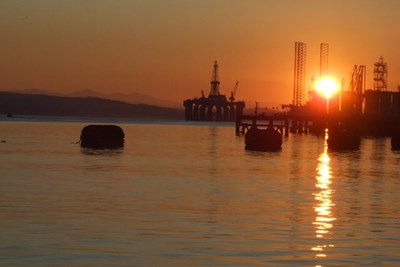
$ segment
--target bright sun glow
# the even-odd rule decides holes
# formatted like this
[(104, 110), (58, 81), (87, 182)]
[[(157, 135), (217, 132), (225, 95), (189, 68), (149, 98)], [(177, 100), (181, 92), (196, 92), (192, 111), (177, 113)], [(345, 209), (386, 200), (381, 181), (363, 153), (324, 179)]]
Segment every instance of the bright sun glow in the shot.
[(321, 79), (317, 82), (316, 87), (317, 91), (322, 94), (327, 98), (330, 98), (333, 94), (339, 90), (339, 88), (338, 84), (334, 79), (326, 77)]

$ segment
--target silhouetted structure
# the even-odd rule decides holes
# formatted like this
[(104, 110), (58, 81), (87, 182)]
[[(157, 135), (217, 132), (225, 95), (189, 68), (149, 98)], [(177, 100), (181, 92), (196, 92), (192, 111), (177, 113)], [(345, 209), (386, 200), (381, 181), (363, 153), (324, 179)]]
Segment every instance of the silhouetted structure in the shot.
[[(331, 127), (335, 127), (340, 124), (341, 133), (349, 133), (356, 123), (359, 128), (359, 134), (365, 136), (391, 136), (396, 127), (400, 122), (400, 92), (387, 91), (386, 87), (387, 81), (387, 64), (383, 62), (382, 56), (379, 61), (374, 64), (374, 90), (365, 90), (366, 74), (366, 68), (363, 64), (359, 66), (355, 65), (352, 72), (349, 86), (347, 90), (342, 89), (340, 93), (327, 100), (322, 96), (312, 90), (310, 101), (303, 106), (299, 107), (293, 106), (288, 114), (289, 118), (294, 118), (291, 122), (293, 129), (296, 129), (295, 117), (302, 117), (310, 120), (310, 124), (312, 128), (312, 132), (318, 133), (322, 133), (329, 120)], [(345, 123), (350, 118), (354, 119), (353, 123)], [(336, 133), (337, 128), (331, 131)], [(351, 135), (348, 140), (352, 140)]]
[(363, 94), (365, 90), (366, 74), (366, 66), (362, 65), (356, 66), (358, 65), (355, 65), (352, 71), (351, 76), (350, 83), (348, 91), (359, 95)]
[(367, 135), (380, 136), (390, 136), (400, 122), (399, 112), (400, 110), (399, 104), (400, 98), (400, 92), (385, 91), (381, 91), (367, 90), (365, 93), (363, 120), (363, 130)]
[(350, 117), (338, 118), (334, 118), (328, 122), (328, 137), (327, 141), (328, 149), (340, 151), (345, 150), (355, 150), (359, 148), (361, 141), (361, 135), (359, 125), (360, 127), (360, 121), (359, 117), (355, 116), (348, 116)]
[(306, 44), (301, 42), (296, 42), (295, 45), (295, 50), (294, 73), (294, 79), (293, 102), (293, 106), (297, 107), (302, 106), (304, 102), (305, 88), (305, 74), (306, 52)]
[(285, 114), (281, 114), (269, 115), (262, 114), (258, 115), (245, 115), (237, 117), (235, 131), (236, 135), (244, 135), (254, 126), (263, 129), (267, 127), (272, 127), (276, 130), (282, 135), (286, 137), (289, 135), (289, 117)]
[(245, 107), (245, 101), (235, 101), (235, 95), (238, 83), (237, 82), (234, 89), (231, 93), (231, 96), (228, 101), (225, 95), (220, 94), (219, 87), (220, 83), (218, 77), (218, 65), (216, 61), (215, 62), (213, 68), (210, 91), (208, 97), (205, 97), (203, 92), (201, 98), (188, 99), (183, 102), (185, 109), (185, 120), (190, 121), (235, 121), (237, 116), (241, 116)]
[[(246, 148), (250, 147), (260, 150), (268, 148), (267, 130), (275, 130), (282, 138), (283, 130), (288, 137), (288, 129), (293, 133), (306, 133), (323, 134), (328, 127), (328, 137), (327, 141), (329, 149), (336, 150), (348, 150), (359, 149), (362, 136), (379, 136), (392, 137), (392, 150), (400, 150), (400, 86), (397, 92), (387, 90), (387, 66), (382, 57), (374, 65), (374, 90), (365, 90), (366, 78), (366, 67), (362, 65), (355, 65), (351, 74), (350, 84), (347, 90), (342, 87), (339, 93), (329, 98), (324, 97), (313, 89), (309, 92), (310, 100), (303, 105), (305, 61), (305, 43), (295, 42), (295, 67), (293, 101), (292, 105), (281, 105), (285, 112), (277, 112), (268, 116), (255, 114), (256, 115), (242, 115), (237, 117), (235, 131), (237, 135), (246, 135)], [(328, 44), (321, 44), (320, 57), (320, 78), (328, 73)], [(268, 128), (262, 128), (267, 126), (264, 121), (269, 121)]]
[(387, 91), (387, 63), (384, 62), (383, 57), (380, 57), (378, 63), (377, 61), (374, 65), (374, 90), (381, 91)]
[(88, 125), (83, 128), (81, 132), (80, 141), (81, 147), (97, 149), (105, 149), (120, 148), (124, 146), (124, 138), (125, 136), (123, 130), (119, 126), (113, 125)]
[(320, 46), (320, 77), (322, 77), (328, 75), (329, 66), (328, 64), (329, 48), (329, 44), (327, 43), (321, 43)]

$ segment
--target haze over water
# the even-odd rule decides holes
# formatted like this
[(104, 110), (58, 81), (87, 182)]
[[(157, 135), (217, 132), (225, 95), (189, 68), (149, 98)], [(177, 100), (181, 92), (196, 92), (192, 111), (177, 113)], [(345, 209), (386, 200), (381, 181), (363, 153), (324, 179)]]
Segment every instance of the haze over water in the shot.
[(234, 128), (229, 124), (195, 124), (119, 123), (126, 135), (125, 149), (98, 151), (82, 149), (77, 143), (81, 129), (89, 123), (77, 122), (12, 121), (2, 120), (0, 126), (0, 157), (0, 266), (270, 266), (396, 266), (400, 258), (398, 254), (400, 242), (400, 175), (399, 171), (400, 153), (390, 151), (390, 139), (364, 138), (358, 151), (340, 153), (327, 151), (324, 138), (311, 135), (290, 135), (283, 143), (283, 151), (270, 153), (244, 151), (244, 138), (234, 136)]

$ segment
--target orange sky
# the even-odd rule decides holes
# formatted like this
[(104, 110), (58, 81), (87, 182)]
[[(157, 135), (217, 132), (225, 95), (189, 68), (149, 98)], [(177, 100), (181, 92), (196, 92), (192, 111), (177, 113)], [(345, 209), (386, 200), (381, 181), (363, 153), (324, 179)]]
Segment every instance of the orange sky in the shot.
[(306, 80), (309, 85), (312, 76), (319, 73), (319, 46), (321, 42), (329, 43), (329, 72), (339, 80), (348, 79), (354, 64), (367, 66), (367, 88), (373, 87), (373, 65), (381, 55), (388, 64), (389, 90), (396, 90), (400, 82), (400, 48), (400, 35), (398, 31), (400, 2), (396, 0), (247, 0), (120, 0), (116, 1), (94, 0), (55, 1), (51, 0), (1, 0), (0, 5), (0, 31), (1, 35), (0, 90), (35, 88), (60, 92), (70, 92), (88, 88), (102, 93), (121, 92), (137, 92), (180, 103), (185, 99), (200, 96), (201, 90), (208, 94), (213, 62), (218, 59), (222, 94), (229, 94), (238, 79), (239, 85), (236, 98), (264, 102), (291, 103), (293, 93), (294, 42), (299, 41), (307, 43), (307, 57)]

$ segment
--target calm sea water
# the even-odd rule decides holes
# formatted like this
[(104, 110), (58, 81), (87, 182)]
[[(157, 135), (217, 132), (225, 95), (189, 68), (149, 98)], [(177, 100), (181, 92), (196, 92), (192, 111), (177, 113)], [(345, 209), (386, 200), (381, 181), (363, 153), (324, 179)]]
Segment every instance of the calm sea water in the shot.
[(310, 135), (290, 135), (283, 143), (283, 151), (270, 153), (244, 151), (244, 138), (235, 136), (233, 125), (142, 123), (118, 123), (126, 133), (126, 146), (120, 150), (98, 151), (83, 149), (77, 144), (81, 129), (89, 122), (15, 121), (2, 120), (0, 126), (0, 160), (0, 266), (338, 266), (396, 266), (400, 260), (400, 153), (390, 151), (390, 139), (363, 139), (360, 151), (335, 153), (327, 151), (324, 138)]

